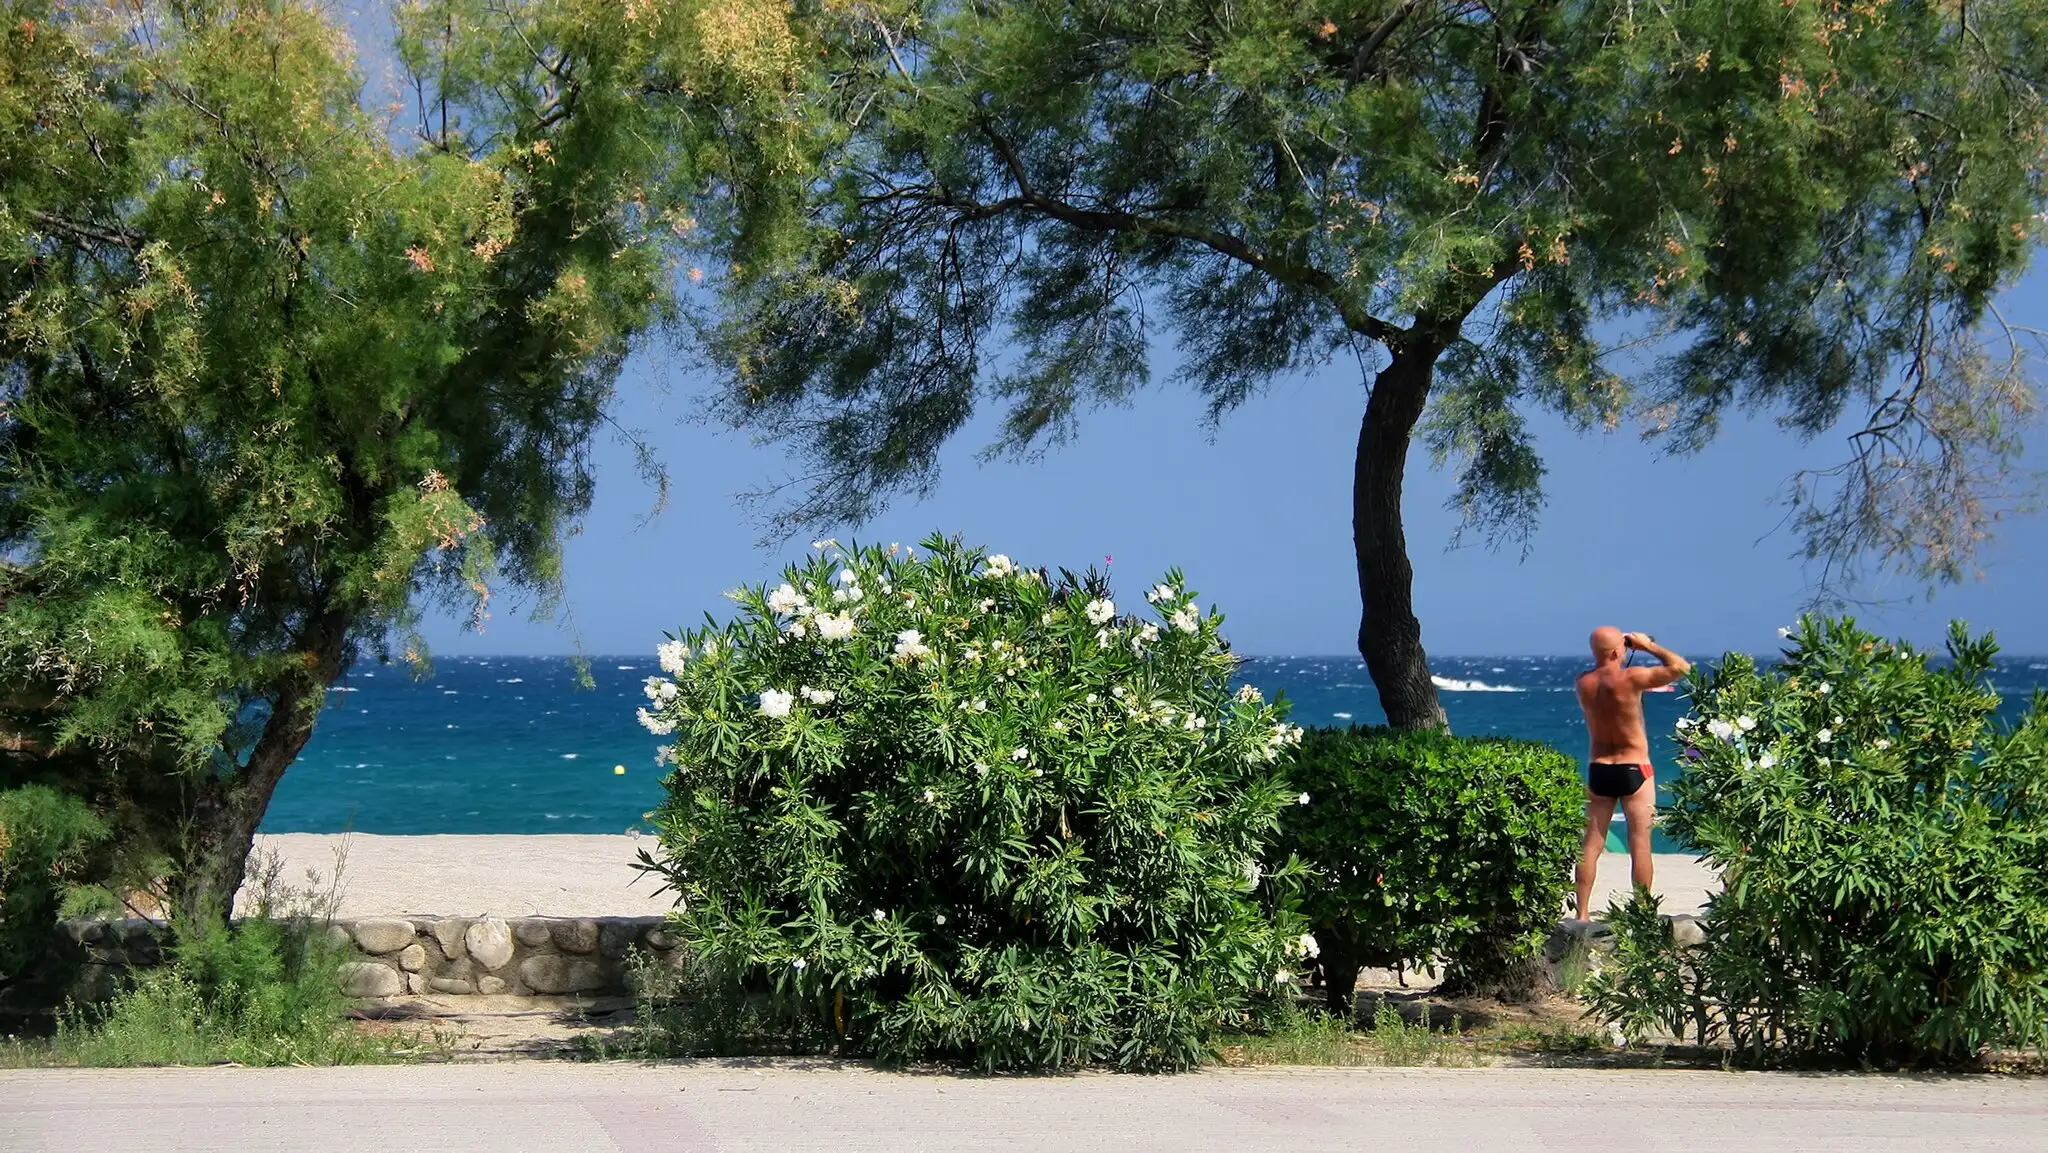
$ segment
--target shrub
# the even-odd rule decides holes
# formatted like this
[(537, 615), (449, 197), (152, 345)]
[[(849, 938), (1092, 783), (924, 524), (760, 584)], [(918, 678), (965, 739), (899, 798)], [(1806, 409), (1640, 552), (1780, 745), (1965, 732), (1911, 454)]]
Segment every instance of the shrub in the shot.
[(1318, 945), (1332, 1011), (1349, 1013), (1352, 987), (1362, 966), (1410, 966), (1448, 959), (1447, 990), (1516, 999), (1534, 988), (1537, 935), (1557, 922), (1583, 826), (1583, 793), (1572, 758), (1538, 742), (1361, 727), (1312, 730), (1292, 755), (1291, 776), (1316, 801), (1284, 815), (1282, 847), (1315, 869), (1301, 902)]
[(68, 1007), (58, 1018), (54, 1036), (0, 1050), (0, 1064), (79, 1065), (95, 1067), (232, 1063), (247, 1065), (337, 1065), (390, 1060), (405, 1053), (409, 1038), (367, 1036), (350, 1019), (337, 975), (351, 950), (327, 931), (337, 891), (302, 892), (278, 884), (278, 863), (274, 857), (253, 864), (255, 895), (251, 915), (231, 925), (216, 915), (173, 921), (169, 964), (137, 974), (132, 983), (105, 1004)]
[(1726, 1040), (1752, 1061), (1793, 1055), (1883, 1063), (1968, 1061), (1988, 1046), (2034, 1046), (2048, 1040), (2048, 895), (2039, 882), (2048, 861), (2048, 711), (2039, 695), (2015, 729), (1993, 727), (1999, 698), (1986, 681), (1996, 645), (1953, 625), (1945, 664), (1858, 630), (1851, 620), (1803, 620), (1780, 666), (1766, 670), (1738, 653), (1695, 682), (1691, 715), (1679, 722), (1692, 764), (1673, 788), (1663, 828), (1722, 872), (1724, 890), (1708, 907), (1703, 945), (1680, 951), (1656, 917), (1616, 918), (1627, 963), (1597, 974), (1589, 988), (1596, 1012), (1639, 1037), (1654, 1024), (1706, 1044)]
[(1294, 869), (1270, 867), (1278, 813), (1296, 802), (1278, 762), (1299, 732), (1253, 690), (1230, 691), (1235, 660), (1176, 572), (1148, 592), (1155, 621), (1121, 612), (1099, 576), (1049, 578), (936, 537), (924, 557), (896, 547), (839, 552), (829, 541), (778, 588), (737, 589), (738, 618), (666, 642), (643, 721), (658, 734), (673, 733), (666, 801), (654, 815), (663, 859), (650, 862), (681, 895), (678, 921), (706, 966), (801, 1006), (848, 1048), (895, 1060), (957, 1057), (992, 1068), (1076, 1066), (1177, 1067), (1200, 1061), (1206, 1035), (1258, 1012), (1299, 929), (1286, 898)]
[(0, 791), (0, 1015), (13, 1016), (46, 1004), (68, 981), (74, 966), (64, 963), (58, 948), (57, 921), (72, 881), (94, 849), (107, 838), (107, 827), (85, 802), (41, 784)]

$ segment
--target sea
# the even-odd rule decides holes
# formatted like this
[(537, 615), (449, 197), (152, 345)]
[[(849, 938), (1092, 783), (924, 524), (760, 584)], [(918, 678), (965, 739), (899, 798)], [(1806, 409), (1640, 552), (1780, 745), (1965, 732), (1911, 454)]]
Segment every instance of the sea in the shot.
[[(580, 687), (575, 667), (567, 657), (437, 658), (431, 678), (416, 680), (404, 666), (359, 667), (334, 689), (312, 740), (281, 782), (263, 824), (265, 832), (408, 834), (618, 833), (649, 828), (645, 816), (661, 799), (658, 741), (636, 722), (644, 678), (659, 671), (651, 656), (589, 658), (590, 687)], [(1571, 684), (1586, 662), (1578, 657), (1431, 657), (1436, 683), (1454, 731), (1463, 734), (1497, 734), (1544, 741), (1579, 759), (1585, 753), (1585, 731)], [(1290, 703), (1292, 721), (1311, 727), (1382, 723), (1384, 717), (1365, 667), (1356, 657), (1261, 657), (1245, 659), (1238, 678)], [(2016, 719), (2036, 688), (2048, 687), (2048, 658), (2003, 658), (1992, 675), (2008, 721)], [(1645, 710), (1658, 772), (1667, 779), (1678, 763), (1670, 736), (1687, 706), (1683, 692), (1645, 694)]]

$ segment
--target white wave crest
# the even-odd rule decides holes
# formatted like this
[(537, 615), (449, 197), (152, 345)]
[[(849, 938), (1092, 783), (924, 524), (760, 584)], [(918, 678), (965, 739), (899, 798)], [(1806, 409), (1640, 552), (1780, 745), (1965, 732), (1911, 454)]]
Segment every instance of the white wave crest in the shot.
[(1522, 687), (1493, 685), (1477, 680), (1467, 680), (1448, 678), (1432, 675), (1431, 680), (1439, 690), (1449, 692), (1523, 692), (1528, 691)]

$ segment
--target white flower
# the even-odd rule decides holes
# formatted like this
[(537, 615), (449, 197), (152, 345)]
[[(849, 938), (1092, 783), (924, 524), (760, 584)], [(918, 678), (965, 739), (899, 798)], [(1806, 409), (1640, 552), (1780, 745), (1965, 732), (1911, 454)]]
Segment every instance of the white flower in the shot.
[(1032, 777), (1042, 777), (1044, 774), (1042, 768), (1034, 767), (1031, 772)]
[(1892, 742), (1886, 738), (1879, 738), (1873, 742), (1874, 747), (1881, 751), (1889, 749)]
[(830, 548), (835, 548), (839, 546), (837, 541), (827, 537), (826, 539), (814, 540), (811, 546), (814, 550), (821, 551)]
[(1099, 626), (1107, 624), (1116, 614), (1114, 602), (1107, 599), (1093, 599), (1085, 606), (1085, 613), (1090, 623)]
[(886, 915), (884, 911), (880, 909), (875, 909), (872, 914), (874, 920), (878, 922), (882, 921), (886, 919)]
[(652, 734), (658, 736), (667, 735), (673, 732), (675, 727), (674, 722), (651, 713), (646, 708), (641, 708), (636, 711), (639, 723)]
[(1275, 974), (1275, 983), (1280, 984), (1290, 983), (1294, 978), (1294, 974), (1288, 970), (1284, 969), (1278, 969)]
[(1191, 633), (1199, 631), (1200, 623), (1200, 617), (1191, 604), (1181, 608), (1173, 613), (1170, 618), (1170, 623), (1172, 627), (1180, 631)]
[(902, 546), (897, 542), (892, 542), (887, 548), (888, 555), (895, 556), (901, 551)]
[(804, 620), (799, 619), (791, 622), (787, 629), (788, 636), (794, 638), (803, 638), (811, 630)]
[(1028, 747), (1020, 747), (1012, 751), (1011, 759), (1017, 762), (1021, 762), (1029, 758), (1030, 754)]
[(1745, 714), (1738, 717), (1736, 721), (1736, 725), (1741, 731), (1746, 732), (1752, 731), (1755, 727), (1757, 723), (1753, 717)]
[(1067, 724), (1063, 721), (1055, 720), (1050, 726), (1053, 732), (1064, 734), (1067, 730)]
[(1100, 699), (1098, 694), (1091, 692), (1085, 696), (1085, 703), (1092, 705), (1098, 703)]
[(921, 633), (915, 629), (905, 629), (898, 634), (894, 648), (894, 655), (899, 662), (908, 663), (924, 658), (930, 654), (930, 648), (922, 642)]
[(800, 971), (806, 968), (806, 960), (801, 957), (791, 960), (791, 967)]
[(1258, 862), (1247, 860), (1244, 867), (1244, 875), (1249, 886), (1256, 886), (1262, 877), (1263, 873), (1262, 867)]
[(1319, 956), (1319, 946), (1313, 935), (1304, 933), (1300, 938), (1298, 944), (1300, 953), (1307, 958), (1315, 958)]
[(864, 598), (864, 592), (858, 585), (837, 589), (834, 593), (834, 601), (841, 603), (856, 603)]
[(1707, 724), (1707, 728), (1710, 734), (1719, 739), (1726, 740), (1731, 738), (1737, 730), (1734, 725), (1723, 719), (1714, 719)]
[(781, 615), (793, 614), (797, 609), (807, 603), (806, 598), (789, 583), (784, 583), (769, 594), (766, 603), (771, 612)]
[(1176, 595), (1176, 591), (1169, 585), (1163, 583), (1155, 586), (1146, 593), (1146, 598), (1149, 603), (1157, 604), (1172, 600)]
[(643, 694), (651, 701), (658, 701), (660, 697), (660, 686), (666, 682), (663, 678), (650, 676), (643, 681)]
[(674, 681), (663, 681), (658, 689), (658, 699), (665, 704), (674, 700), (679, 694), (679, 687)]
[(937, 798), (936, 790), (930, 788), (923, 789), (923, 798), (924, 802), (929, 803), (935, 802)]
[(984, 598), (979, 604), (980, 611), (985, 613), (993, 609), (997, 602), (992, 598)]
[(1823, 744), (1830, 743), (1833, 738), (1833, 733), (1831, 729), (1823, 728), (1818, 731), (1815, 735), (1818, 742)]
[(1757, 766), (1762, 769), (1769, 769), (1774, 767), (1778, 762), (1774, 754), (1769, 753), (1765, 753), (1757, 759)]
[(1692, 727), (1696, 722), (1690, 717), (1681, 717), (1677, 721), (1675, 726), (1678, 730), (1683, 731)]
[(1156, 641), (1160, 635), (1160, 631), (1156, 625), (1151, 623), (1145, 623), (1138, 632), (1137, 637), (1138, 641), (1148, 644)]
[(1310, 793), (1304, 792), (1298, 795), (1296, 799), (1296, 804), (1305, 806), (1309, 804), (1311, 800)]
[(1096, 639), (1098, 643), (1098, 647), (1105, 648), (1111, 644), (1112, 630), (1108, 628), (1098, 629), (1096, 635)]
[(1822, 695), (1828, 695), (1831, 691), (1831, 685), (1827, 682), (1823, 682), (1818, 686), (1817, 691)]
[(690, 648), (680, 641), (670, 640), (656, 647), (660, 666), (664, 672), (671, 674), (681, 674), (690, 655)]
[(857, 574), (849, 568), (843, 568), (837, 575), (837, 580), (840, 585), (853, 585), (857, 580)]
[(802, 696), (813, 705), (829, 705), (835, 700), (837, 695), (835, 691), (827, 689), (817, 689), (806, 686), (801, 689)]
[(985, 776), (989, 770), (987, 766), (984, 762), (976, 761), (973, 766), (977, 776)]
[(1844, 719), (1841, 715), (1837, 714), (1832, 718), (1832, 724), (1838, 726), (1842, 724)]
[(766, 689), (761, 692), (759, 698), (759, 710), (761, 714), (773, 718), (780, 718), (788, 716), (794, 703), (795, 698), (793, 694), (775, 689)]
[(851, 613), (842, 612), (838, 614), (820, 614), (813, 622), (821, 639), (829, 641), (842, 641), (851, 637), (855, 631), (855, 622)]
[(1264, 701), (1261, 691), (1248, 683), (1240, 687), (1235, 694), (1235, 698), (1238, 702), (1255, 704)]
[(1010, 557), (1003, 554), (996, 554), (985, 559), (985, 575), (992, 578), (999, 578), (1011, 576), (1016, 572), (1016, 568)]
[(1781, 638), (1790, 638), (1793, 634), (1793, 630), (1788, 627), (1781, 627), (1776, 631)]

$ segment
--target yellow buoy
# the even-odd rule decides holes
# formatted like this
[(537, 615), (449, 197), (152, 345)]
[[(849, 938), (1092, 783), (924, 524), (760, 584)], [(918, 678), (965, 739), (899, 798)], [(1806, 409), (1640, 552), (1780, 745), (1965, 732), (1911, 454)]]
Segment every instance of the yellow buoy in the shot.
[(623, 775), (627, 772), (624, 764), (615, 765), (614, 771), (615, 775)]

